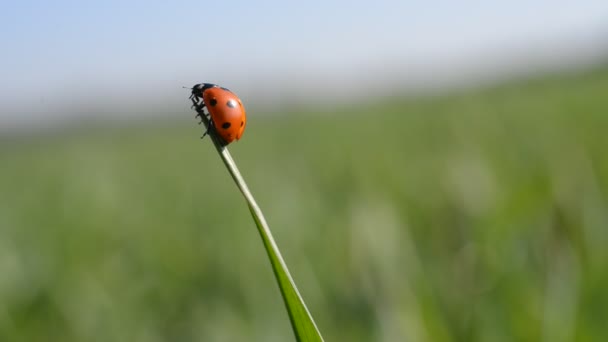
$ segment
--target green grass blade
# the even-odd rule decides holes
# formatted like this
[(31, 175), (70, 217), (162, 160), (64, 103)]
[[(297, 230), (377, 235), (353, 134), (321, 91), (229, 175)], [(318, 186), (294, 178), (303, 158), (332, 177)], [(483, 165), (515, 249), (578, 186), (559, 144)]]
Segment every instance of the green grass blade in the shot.
[[(210, 137), (229, 172), (247, 202), (249, 208), (263, 242), (288, 313), (293, 330), (297, 341), (324, 341), (294, 282), (284, 261), (261, 210), (257, 204), (228, 150), (213, 132), (210, 132)], [(208, 120), (194, 99), (193, 101), (196, 110), (201, 114), (201, 118), (206, 127), (208, 127)]]
[(254, 208), (250, 204), (249, 208), (260, 233), (269, 258), (290, 318), (291, 322), (297, 341), (323, 341), (322, 337), (295, 284), (289, 273), (288, 269), (273, 238), (264, 221), (263, 215), (260, 217)]

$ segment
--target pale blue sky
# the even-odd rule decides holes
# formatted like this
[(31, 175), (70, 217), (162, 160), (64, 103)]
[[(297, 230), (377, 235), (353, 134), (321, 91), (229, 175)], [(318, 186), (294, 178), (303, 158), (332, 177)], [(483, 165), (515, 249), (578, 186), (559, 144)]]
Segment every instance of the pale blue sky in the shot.
[(189, 85), (204, 81), (240, 86), (246, 94), (264, 80), (281, 80), (282, 84), (316, 82), (329, 79), (332, 86), (341, 87), (340, 79), (350, 83), (358, 73), (370, 75), (384, 68), (401, 68), (399, 75), (407, 75), (408, 71), (453, 67), (476, 56), (499, 56), (509, 49), (582, 39), (590, 41), (608, 39), (608, 1), (415, 1), (325, 1), (313, 0), (302, 2), (274, 1), (109, 1), (4, 1), (0, 6), (0, 104), (0, 123), (10, 117), (15, 108), (29, 108), (33, 102), (42, 102), (46, 107), (60, 105), (77, 95), (81, 102), (94, 101), (97, 93), (106, 103), (147, 92), (156, 96), (177, 94), (177, 85)]

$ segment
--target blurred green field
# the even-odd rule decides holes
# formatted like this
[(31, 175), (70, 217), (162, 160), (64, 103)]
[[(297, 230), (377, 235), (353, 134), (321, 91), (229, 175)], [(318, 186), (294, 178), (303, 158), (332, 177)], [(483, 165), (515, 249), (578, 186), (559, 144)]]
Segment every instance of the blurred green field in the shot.
[[(301, 292), (327, 341), (606, 341), (608, 335), (608, 68), (574, 74), (561, 74), (436, 97), (409, 99), (385, 98), (336, 109), (273, 114), (251, 112), (243, 140), (230, 146), (232, 153), (262, 208)], [(195, 124), (184, 93), (184, 108), (176, 108), (175, 116), (185, 118), (174, 122), (134, 122), (122, 127), (85, 126), (60, 133), (1, 139), (0, 151), (0, 341), (291, 341), (293, 334), (266, 256), (249, 212), (209, 140), (199, 141), (201, 128)]]

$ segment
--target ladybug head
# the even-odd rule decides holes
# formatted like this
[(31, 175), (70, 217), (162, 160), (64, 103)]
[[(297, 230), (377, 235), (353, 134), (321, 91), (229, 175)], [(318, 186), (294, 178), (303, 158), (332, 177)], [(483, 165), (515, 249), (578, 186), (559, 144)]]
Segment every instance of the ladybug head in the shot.
[(200, 83), (202, 84), (197, 84), (192, 87), (192, 96), (198, 98), (203, 96), (204, 91), (210, 88), (217, 87), (217, 85), (208, 83)]

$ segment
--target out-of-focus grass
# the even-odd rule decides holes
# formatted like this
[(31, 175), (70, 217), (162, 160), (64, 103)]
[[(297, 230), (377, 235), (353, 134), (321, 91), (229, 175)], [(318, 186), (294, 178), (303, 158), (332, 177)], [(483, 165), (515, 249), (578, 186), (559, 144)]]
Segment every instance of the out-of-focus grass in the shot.
[[(608, 337), (608, 154), (608, 70), (604, 69), (580, 75), (558, 76), (436, 98), (412, 100), (372, 99), (365, 105), (338, 111), (266, 116), (251, 112), (248, 131), (231, 149), (263, 209), (303, 296), (327, 341), (464, 341), (557, 340), (602, 341)], [(196, 341), (237, 340), (286, 341), (293, 335), (266, 258), (247, 209), (208, 141), (198, 142), (200, 130), (193, 122), (77, 131), (59, 136), (23, 138), (0, 144), (0, 340), (5, 341)]]

